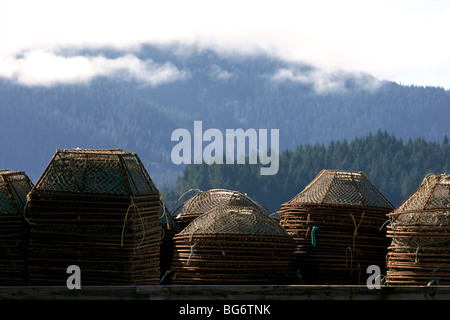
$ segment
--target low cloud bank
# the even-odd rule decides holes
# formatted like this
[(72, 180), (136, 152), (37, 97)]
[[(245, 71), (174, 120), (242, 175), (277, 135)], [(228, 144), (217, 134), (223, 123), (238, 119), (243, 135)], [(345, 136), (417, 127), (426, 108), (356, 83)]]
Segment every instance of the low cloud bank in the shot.
[(20, 84), (31, 86), (50, 86), (60, 84), (69, 84), (86, 83), (97, 77), (113, 77), (128, 81), (135, 80), (145, 85), (156, 86), (161, 84), (185, 79), (189, 75), (184, 71), (178, 70), (172, 63), (168, 62), (162, 64), (156, 63), (151, 59), (142, 60), (131, 54), (127, 54), (117, 58), (111, 59), (101, 55), (95, 56), (83, 56), (79, 55), (70, 57), (59, 55), (53, 52), (45, 51), (30, 51), (20, 55), (9, 55), (5, 54), (0, 57), (0, 77), (15, 81)]
[(310, 85), (311, 85), (315, 92), (319, 94), (340, 93), (346, 92), (350, 87), (362, 90), (373, 91), (379, 88), (383, 82), (367, 74), (361, 73), (328, 72), (324, 70), (316, 69), (306, 71), (302, 70), (298, 70), (291, 68), (280, 68), (271, 77), (271, 81), (278, 82), (290, 81)]

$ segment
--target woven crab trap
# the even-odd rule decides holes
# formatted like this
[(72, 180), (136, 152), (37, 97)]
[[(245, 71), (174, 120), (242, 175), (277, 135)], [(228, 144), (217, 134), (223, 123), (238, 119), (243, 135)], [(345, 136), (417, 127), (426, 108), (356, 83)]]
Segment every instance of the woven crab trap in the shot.
[(224, 189), (210, 189), (210, 190), (203, 192), (202, 191), (184, 202), (174, 213), (175, 219), (180, 228), (183, 229), (196, 218), (212, 209), (233, 206), (255, 207), (267, 215), (273, 217), (272, 213), (262, 205), (249, 197), (245, 194), (239, 191)]
[(174, 238), (175, 243), (172, 267), (172, 284), (283, 284), (292, 283), (295, 276), (293, 266), (295, 258), (294, 254), (295, 246), (293, 240), (277, 222), (258, 209), (251, 207), (232, 207), (210, 209), (207, 213), (198, 217), (179, 233)]
[(390, 223), (387, 227), (387, 236), (391, 241), (388, 251), (386, 285), (450, 285), (450, 175), (445, 174), (437, 175), (432, 174), (425, 177), (418, 189), (393, 211), (388, 216)]
[(389, 201), (373, 186), (362, 172), (341, 171), (333, 170), (322, 170), (310, 184), (289, 202), (283, 204), (280, 212), (281, 224), (294, 239), (297, 245), (296, 252), (296, 270), (301, 278), (301, 283), (312, 284), (325, 284), (348, 285), (365, 283), (365, 277), (367, 266), (376, 264), (384, 269), (388, 243), (385, 234), (381, 232), (380, 228), (386, 220), (385, 215), (394, 208)]
[(117, 149), (108, 150), (86, 149), (73, 149), (69, 150), (57, 150), (46, 169), (28, 196), (28, 220), (30, 224), (29, 265), (29, 282), (33, 285), (65, 285), (68, 276), (66, 272), (69, 265), (77, 265), (81, 271), (81, 278), (84, 285), (116, 285), (155, 284), (159, 283), (159, 265), (161, 234), (160, 211), (160, 195), (137, 155)]
[(25, 285), (27, 273), (26, 270), (26, 253), (28, 233), (29, 231), (24, 219), (24, 210), (26, 202), (26, 197), (28, 193), (32, 188), (33, 184), (24, 171), (0, 170), (0, 285)]

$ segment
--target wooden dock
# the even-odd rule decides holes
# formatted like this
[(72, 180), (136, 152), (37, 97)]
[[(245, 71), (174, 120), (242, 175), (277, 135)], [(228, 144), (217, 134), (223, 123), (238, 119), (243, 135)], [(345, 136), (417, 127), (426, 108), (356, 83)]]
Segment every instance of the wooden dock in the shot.
[(365, 286), (287, 285), (249, 285), (234, 286), (222, 285), (217, 286), (207, 285), (157, 285), (153, 286), (88, 286), (70, 290), (66, 286), (54, 287), (0, 287), (0, 300), (161, 300), (228, 300), (243, 301), (256, 300), (260, 301), (267, 300), (450, 300), (450, 286), (405, 286), (401, 287), (393, 286), (383, 286), (379, 289), (369, 289)]

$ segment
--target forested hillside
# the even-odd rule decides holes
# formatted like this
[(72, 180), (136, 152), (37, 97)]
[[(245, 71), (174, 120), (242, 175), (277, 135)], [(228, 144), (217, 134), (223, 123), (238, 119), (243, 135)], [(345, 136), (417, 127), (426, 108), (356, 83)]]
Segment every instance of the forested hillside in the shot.
[(184, 55), (168, 54), (167, 49), (150, 47), (143, 49), (140, 57), (155, 57), (159, 63), (170, 61), (179, 69), (187, 72), (188, 76), (186, 80), (155, 87), (131, 86), (136, 94), (151, 100), (183, 114), (191, 121), (188, 129), (192, 129), (192, 120), (202, 120), (205, 126), (221, 129), (230, 128), (280, 129), (280, 148), (292, 150), (300, 144), (328, 143), (333, 140), (351, 139), (374, 133), (379, 129), (387, 131), (402, 139), (422, 137), (427, 140), (441, 141), (445, 134), (450, 135), (447, 122), (450, 117), (450, 91), (434, 87), (405, 86), (381, 79), (375, 79), (371, 75), (346, 72), (329, 73), (304, 64), (284, 61), (265, 55), (238, 56), (234, 55), (221, 56), (211, 51), (196, 51)]
[(261, 176), (259, 170), (259, 165), (249, 165), (247, 160), (246, 165), (189, 165), (177, 184), (177, 193), (181, 195), (188, 190), (197, 188), (205, 191), (212, 188), (226, 188), (244, 192), (273, 211), (279, 210), (282, 203), (288, 201), (301, 191), (323, 169), (362, 171), (368, 178), (391, 202), (394, 206), (398, 205), (416, 189), (428, 173), (433, 173), (437, 174), (450, 172), (450, 144), (446, 136), (441, 143), (433, 142), (428, 142), (421, 138), (405, 141), (396, 138), (386, 132), (379, 131), (375, 134), (349, 141), (334, 141), (326, 146), (322, 144), (307, 145), (301, 145), (294, 150), (282, 152), (280, 156), (280, 168), (278, 174), (271, 176)]
[(82, 148), (120, 148), (138, 153), (147, 168), (152, 170), (157, 179), (170, 173), (167, 164), (170, 160), (170, 134), (167, 129), (179, 127), (178, 116), (152, 102), (137, 98), (122, 86), (108, 82), (98, 81), (88, 86), (63, 86), (56, 88), (27, 88), (5, 83), (0, 87), (0, 110), (4, 123), (0, 126), (1, 146), (0, 162), (2, 167), (17, 170), (25, 170), (35, 183), (57, 149)]
[[(185, 167), (172, 164), (170, 153), (176, 142), (171, 142), (171, 133), (178, 128), (186, 128), (192, 132), (194, 119), (203, 121), (203, 128), (232, 129), (280, 129), (280, 151), (294, 150), (298, 147), (325, 150), (330, 142), (363, 137), (380, 129), (406, 141), (420, 137), (428, 141), (441, 142), (445, 135), (450, 135), (448, 123), (450, 116), (450, 91), (441, 88), (405, 86), (366, 75), (340, 72), (331, 74), (307, 65), (285, 61), (265, 54), (243, 55), (220, 55), (213, 51), (193, 48), (146, 46), (133, 53), (140, 59), (162, 64), (170, 63), (187, 77), (155, 86), (147, 85), (125, 78), (97, 78), (86, 84), (43, 86), (25, 86), (0, 78), (0, 113), (2, 117), (0, 128), (0, 167), (26, 171), (35, 183), (57, 148), (120, 148), (137, 153), (159, 187), (172, 187)], [(122, 56), (124, 52), (104, 50), (100, 53), (114, 58)], [(98, 55), (96, 51), (84, 51), (85, 55)], [(285, 152), (285, 158), (291, 153)]]

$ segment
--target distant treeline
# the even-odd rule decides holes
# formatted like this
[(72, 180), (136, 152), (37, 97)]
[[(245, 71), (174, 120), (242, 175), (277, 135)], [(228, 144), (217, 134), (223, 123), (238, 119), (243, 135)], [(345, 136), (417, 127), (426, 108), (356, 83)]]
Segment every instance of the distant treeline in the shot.
[(407, 141), (403, 141), (386, 132), (379, 131), (375, 134), (349, 141), (334, 141), (328, 144), (302, 145), (292, 151), (285, 151), (280, 154), (280, 165), (278, 173), (272, 176), (260, 176), (260, 165), (240, 164), (219, 165), (215, 164), (210, 165), (204, 164), (187, 166), (182, 176), (178, 179), (176, 189), (163, 191), (169, 198), (173, 199), (191, 189), (207, 190), (213, 188), (223, 188), (242, 191), (274, 212), (279, 210), (282, 203), (288, 201), (301, 191), (323, 169), (362, 171), (377, 189), (387, 197), (393, 205), (397, 206), (411, 194), (417, 188), (428, 173), (433, 173), (437, 174), (450, 172), (450, 144), (446, 135), (441, 143), (429, 142), (422, 138)]

